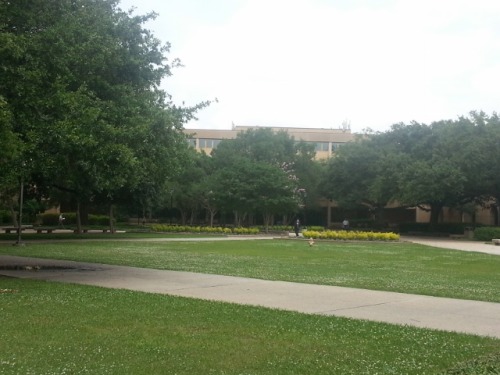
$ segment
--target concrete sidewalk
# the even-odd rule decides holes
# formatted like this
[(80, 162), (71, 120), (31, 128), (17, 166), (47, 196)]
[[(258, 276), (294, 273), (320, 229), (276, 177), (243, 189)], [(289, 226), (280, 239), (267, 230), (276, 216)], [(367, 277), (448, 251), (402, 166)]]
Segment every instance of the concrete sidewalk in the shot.
[(0, 256), (0, 275), (25, 278), (91, 285), (112, 288), (116, 288), (194, 298), (274, 308), (305, 313), (338, 316), (466, 333), (500, 338), (500, 303), (493, 303), (414, 295), (329, 286), (315, 285), (193, 273), (189, 272), (166, 271), (119, 266), (8, 256)]
[(429, 246), (447, 249), (464, 251), (475, 252), (479, 252), (494, 255), (500, 255), (500, 246), (496, 246), (490, 242), (486, 242), (467, 240), (458, 240), (447, 238), (439, 237), (435, 238), (431, 237), (418, 237), (402, 236), (401, 239), (403, 241), (411, 242)]

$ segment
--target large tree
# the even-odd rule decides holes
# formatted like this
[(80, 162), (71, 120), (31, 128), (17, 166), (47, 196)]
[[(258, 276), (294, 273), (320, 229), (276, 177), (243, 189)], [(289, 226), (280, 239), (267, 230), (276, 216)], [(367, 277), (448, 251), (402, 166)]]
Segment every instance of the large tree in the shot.
[[(492, 142), (493, 137), (488, 131), (488, 123), (495, 123), (496, 114), (490, 118), (483, 113), (471, 112), (469, 116), (462, 116), (455, 120), (436, 121), (422, 129), (427, 136), (415, 138), (413, 142), (417, 147), (404, 151), (408, 161), (400, 173), (400, 193), (397, 197), (404, 203), (417, 205), (430, 210), (431, 214), (430, 220), (431, 224), (437, 224), (442, 207), (452, 207), (461, 208), (471, 204), (477, 204), (484, 205), (490, 201), (492, 195), (489, 189), (491, 179), (490, 172), (495, 148)], [(407, 133), (407, 138), (411, 138), (411, 126), (407, 129), (397, 129)]]
[(438, 222), (439, 216), (443, 207), (453, 207), (458, 204), (462, 195), (465, 177), (459, 167), (450, 160), (438, 158), (429, 161), (411, 160), (400, 173), (398, 198), (401, 204), (409, 206), (418, 206), (430, 211), (430, 223), (435, 226)]
[(274, 215), (280, 214), (285, 215), (297, 211), (300, 203), (299, 188), (307, 181), (301, 179), (300, 172), (307, 171), (307, 164), (312, 165), (314, 155), (313, 146), (301, 142), (297, 142), (284, 131), (275, 132), (268, 128), (250, 129), (245, 132), (239, 133), (235, 139), (222, 141), (212, 154), (218, 187), (217, 194), (222, 210), (234, 213), (236, 224), (241, 224), (243, 219), (250, 214), (261, 214), (266, 225), (270, 224)]
[(375, 220), (381, 226), (384, 222), (384, 208), (394, 199), (396, 192), (396, 186), (394, 182), (401, 160), (389, 139), (383, 133), (358, 139), (354, 142), (345, 145), (328, 162), (322, 185), (322, 191), (327, 198), (335, 200), (340, 207), (349, 208), (354, 208), (360, 205), (369, 209), (374, 214)]
[(174, 201), (176, 207), (180, 214), (182, 224), (193, 224), (201, 207), (205, 207), (210, 212), (211, 224), (213, 224), (213, 218), (218, 209), (213, 203), (213, 195), (210, 193), (216, 189), (213, 186), (213, 161), (209, 156), (204, 153), (197, 153), (194, 148), (190, 148), (187, 159), (180, 174), (168, 184), (167, 189)]
[(481, 112), (479, 113), (473, 112), (471, 115), (473, 121), (479, 129), (479, 136), (477, 141), (472, 148), (471, 153), (475, 159), (470, 168), (474, 174), (473, 177), (481, 186), (480, 195), (481, 199), (478, 201), (485, 207), (489, 207), (494, 215), (494, 219), (495, 225), (499, 225), (500, 209), (500, 117), (495, 113), (489, 116)]
[[(448, 122), (436, 123), (429, 125), (413, 122), (409, 124), (395, 124), (386, 135), (387, 139), (394, 147), (394, 151), (401, 163), (393, 183), (397, 186), (397, 191), (394, 197), (404, 206), (416, 206), (431, 212), (430, 219), (431, 223), (436, 224), (442, 208), (451, 204), (456, 204), (463, 189), (463, 177), (461, 172), (451, 160), (445, 159), (436, 154), (443, 142), (442, 126), (447, 126)], [(448, 168), (450, 173), (446, 173)]]
[(272, 224), (275, 215), (293, 212), (297, 210), (299, 203), (297, 192), (297, 184), (285, 171), (270, 164), (245, 158), (238, 157), (233, 159), (234, 163), (228, 164), (225, 168), (217, 169), (211, 179), (213, 188), (210, 192), (210, 196), (214, 205), (223, 211), (234, 213), (235, 225), (242, 225), (247, 215), (261, 215), (266, 229)]
[(169, 96), (159, 89), (160, 81), (171, 73), (173, 62), (167, 61), (168, 44), (164, 45), (141, 25), (155, 15), (134, 16), (119, 9), (117, 0), (57, 0), (49, 2), (38, 0), (0, 2), (0, 18), (4, 21), (0, 26), (1, 39), (7, 42), (3, 61), (4, 73), (0, 79), (0, 92), (13, 116), (14, 131), (25, 145), (23, 158), (38, 187), (48, 186), (72, 195), (76, 201), (85, 203), (91, 200), (107, 198), (111, 204), (134, 190), (153, 194), (168, 176), (179, 170), (178, 155), (187, 145), (181, 131), (182, 125), (199, 108), (179, 108), (171, 104)]
[(473, 112), (467, 117), (461, 117), (456, 120), (436, 121), (429, 125), (413, 122), (409, 124), (395, 124), (388, 132), (369, 135), (363, 140), (347, 145), (330, 161), (327, 179), (325, 183), (326, 193), (343, 205), (364, 204), (383, 212), (383, 207), (392, 200), (404, 206), (417, 206), (430, 212), (430, 222), (436, 225), (443, 207), (463, 207), (468, 204), (487, 204), (495, 194), (495, 163), (498, 159), (497, 150), (499, 122), (496, 115), (489, 117), (482, 113)]
[(13, 126), (11, 121), (12, 115), (8, 109), (5, 101), (0, 96), (0, 187), (0, 201), (1, 205), (7, 207), (11, 213), (13, 223), (16, 227), (18, 224), (17, 220), (16, 209), (20, 183), (20, 179), (24, 171), (21, 158), (19, 157), (21, 153), (21, 145), (17, 136), (12, 130)]

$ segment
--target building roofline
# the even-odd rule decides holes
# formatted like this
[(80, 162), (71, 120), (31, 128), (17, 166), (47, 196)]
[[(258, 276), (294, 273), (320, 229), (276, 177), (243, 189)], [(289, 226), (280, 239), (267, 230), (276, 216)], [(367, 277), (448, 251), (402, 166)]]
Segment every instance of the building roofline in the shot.
[(306, 133), (318, 133), (322, 132), (337, 133), (341, 134), (344, 133), (352, 133), (350, 128), (341, 129), (343, 128), (325, 128), (313, 127), (309, 128), (303, 127), (269, 126), (237, 125), (233, 125), (232, 129), (196, 128), (197, 129), (185, 128), (183, 129), (188, 132), (205, 131), (237, 132), (245, 131), (251, 129), (270, 129), (274, 131), (286, 131)]

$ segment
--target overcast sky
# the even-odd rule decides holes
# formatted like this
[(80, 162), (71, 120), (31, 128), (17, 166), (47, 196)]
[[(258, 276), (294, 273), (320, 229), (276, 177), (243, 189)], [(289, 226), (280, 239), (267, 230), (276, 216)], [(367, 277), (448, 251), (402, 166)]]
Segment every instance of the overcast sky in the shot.
[(232, 124), (243, 125), (339, 128), (343, 122), (349, 122), (354, 133), (367, 128), (384, 132), (394, 123), (416, 121), (426, 123), (466, 115), (472, 110), (482, 110), (489, 114), (500, 109), (500, 0), (137, 0), (122, 0), (120, 5), (124, 11), (136, 6), (138, 15), (154, 11), (159, 14), (156, 20), (145, 25), (162, 41), (172, 43), (170, 58), (179, 57), (185, 66), (174, 70), (174, 75), (165, 80), (162, 87), (173, 96), (174, 102), (193, 105), (201, 101), (217, 98), (218, 102), (198, 114), (199, 121), (188, 124), (187, 128), (230, 129)]

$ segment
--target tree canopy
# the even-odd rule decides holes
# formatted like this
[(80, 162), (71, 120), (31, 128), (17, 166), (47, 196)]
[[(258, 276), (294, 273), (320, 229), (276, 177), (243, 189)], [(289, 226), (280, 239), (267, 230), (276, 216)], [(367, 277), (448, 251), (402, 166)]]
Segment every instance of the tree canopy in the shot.
[(382, 208), (392, 201), (404, 206), (418, 206), (431, 212), (431, 223), (437, 223), (439, 213), (443, 207), (461, 207), (468, 204), (490, 204), (493, 197), (499, 207), (498, 168), (500, 161), (498, 149), (500, 137), (500, 122), (496, 114), (489, 116), (481, 112), (471, 112), (469, 116), (460, 117), (455, 120), (445, 120), (433, 122), (429, 125), (413, 122), (409, 124), (395, 124), (390, 131), (365, 136), (350, 144), (345, 145), (329, 162), (324, 181), (326, 195), (344, 205), (362, 204), (374, 208)]
[[(116, 0), (57, 0), (48, 2), (40, 0), (0, 2), (0, 47), (2, 51), (0, 83), (0, 129), (11, 149), (1, 148), (11, 159), (18, 152), (23, 153), (15, 157), (28, 170), (29, 182), (47, 195), (69, 194), (78, 202), (86, 203), (96, 199), (106, 199), (110, 202), (156, 193), (168, 178), (178, 172), (187, 146), (182, 127), (204, 103), (191, 108), (183, 108), (173, 105), (168, 94), (159, 88), (161, 80), (171, 74), (171, 70), (178, 62), (168, 60), (169, 44), (163, 44), (142, 25), (156, 15), (135, 16), (121, 10)], [(2, 195), (9, 194), (3, 179)]]
[[(199, 156), (204, 160), (202, 170), (197, 170), (198, 175), (204, 177), (193, 178), (193, 182), (196, 186), (196, 199), (190, 199), (198, 202), (198, 207), (202, 207), (210, 212), (212, 222), (215, 212), (229, 213), (233, 215), (235, 225), (242, 225), (248, 217), (261, 216), (266, 226), (272, 223), (275, 215), (295, 214), (299, 208), (299, 196), (298, 189), (302, 188), (304, 172), (312, 169), (314, 154), (313, 147), (302, 142), (297, 142), (284, 131), (274, 133), (269, 127), (259, 129), (250, 129), (245, 132), (239, 133), (235, 139), (222, 140), (209, 159), (204, 159), (208, 156)], [(187, 196), (191, 190), (188, 188), (180, 195)], [(307, 186), (313, 189), (313, 185), (310, 181)], [(185, 172), (193, 175), (192, 169)]]

